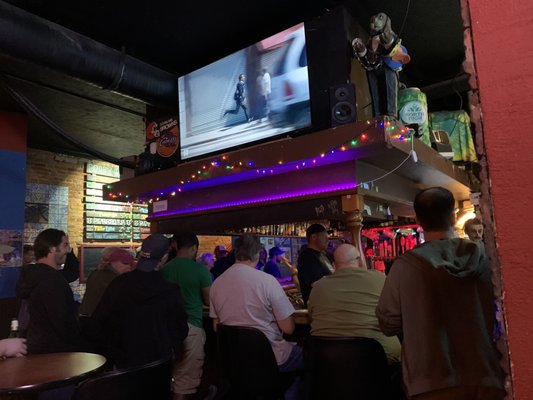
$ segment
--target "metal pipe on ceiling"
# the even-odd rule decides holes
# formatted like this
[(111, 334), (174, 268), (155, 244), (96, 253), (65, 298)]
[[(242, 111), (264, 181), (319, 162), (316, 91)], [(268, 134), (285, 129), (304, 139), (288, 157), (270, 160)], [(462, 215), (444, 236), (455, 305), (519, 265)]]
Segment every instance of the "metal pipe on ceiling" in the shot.
[(146, 103), (167, 108), (177, 108), (177, 76), (160, 69), (61, 26), (27, 12), (0, 0), (0, 53), (46, 67), (88, 82), (104, 89), (110, 90), (119, 94), (134, 98)]

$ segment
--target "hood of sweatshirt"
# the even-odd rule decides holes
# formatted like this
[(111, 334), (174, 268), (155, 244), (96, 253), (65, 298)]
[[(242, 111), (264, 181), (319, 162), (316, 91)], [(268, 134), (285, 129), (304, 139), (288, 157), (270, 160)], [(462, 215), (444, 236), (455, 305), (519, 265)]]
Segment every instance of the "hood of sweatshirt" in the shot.
[(113, 281), (113, 285), (120, 284), (121, 289), (120, 290), (121, 294), (126, 297), (131, 304), (144, 304), (152, 299), (157, 298), (167, 293), (171, 293), (176, 291), (177, 286), (166, 281), (163, 277), (160, 272), (156, 271), (147, 272), (136, 270), (123, 274), (118, 277)]
[(480, 242), (475, 242), (458, 238), (448, 239), (436, 240), (425, 243), (412, 250), (409, 254), (423, 259), (437, 269), (441, 268), (447, 271), (449, 274), (459, 278), (475, 278), (481, 275), (488, 268), (489, 260), (485, 253), (484, 243)]
[(17, 284), (17, 296), (25, 299), (29, 298), (31, 293), (35, 288), (39, 284), (44, 281), (51, 278), (55, 278), (56, 274), (58, 274), (58, 271), (47, 265), (38, 263), (36, 264), (29, 264), (23, 267)]

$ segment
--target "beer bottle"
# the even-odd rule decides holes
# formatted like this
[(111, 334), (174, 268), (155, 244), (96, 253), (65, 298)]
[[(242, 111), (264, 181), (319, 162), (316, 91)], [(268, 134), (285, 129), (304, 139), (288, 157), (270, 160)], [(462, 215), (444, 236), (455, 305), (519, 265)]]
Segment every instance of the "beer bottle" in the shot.
[(17, 338), (18, 336), (18, 320), (14, 318), (11, 321), (11, 327), (10, 332), (8, 337), (11, 338)]

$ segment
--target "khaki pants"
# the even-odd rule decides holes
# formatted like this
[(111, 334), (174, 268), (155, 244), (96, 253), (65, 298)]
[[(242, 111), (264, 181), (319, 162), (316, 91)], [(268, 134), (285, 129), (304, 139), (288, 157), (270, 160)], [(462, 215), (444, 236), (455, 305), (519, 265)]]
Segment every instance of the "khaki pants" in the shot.
[(183, 344), (184, 348), (183, 358), (179, 361), (175, 363), (174, 367), (172, 383), (172, 392), (180, 394), (190, 394), (195, 393), (201, 381), (202, 371), (205, 355), (204, 350), (204, 346), (206, 338), (205, 331), (201, 328), (188, 324), (189, 328), (189, 332)]
[(456, 387), (443, 389), (416, 395), (410, 398), (413, 400), (503, 400), (506, 394), (504, 390), (493, 387), (477, 386), (466, 386), (464, 387)]

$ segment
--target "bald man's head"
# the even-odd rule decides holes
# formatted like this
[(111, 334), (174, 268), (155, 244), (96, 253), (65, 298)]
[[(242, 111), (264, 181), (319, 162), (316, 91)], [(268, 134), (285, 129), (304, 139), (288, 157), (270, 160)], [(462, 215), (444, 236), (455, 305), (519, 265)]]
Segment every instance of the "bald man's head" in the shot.
[(354, 246), (350, 244), (342, 244), (338, 246), (334, 253), (335, 269), (348, 268), (362, 268), (363, 264), (362, 265), (360, 254), (358, 250)]

